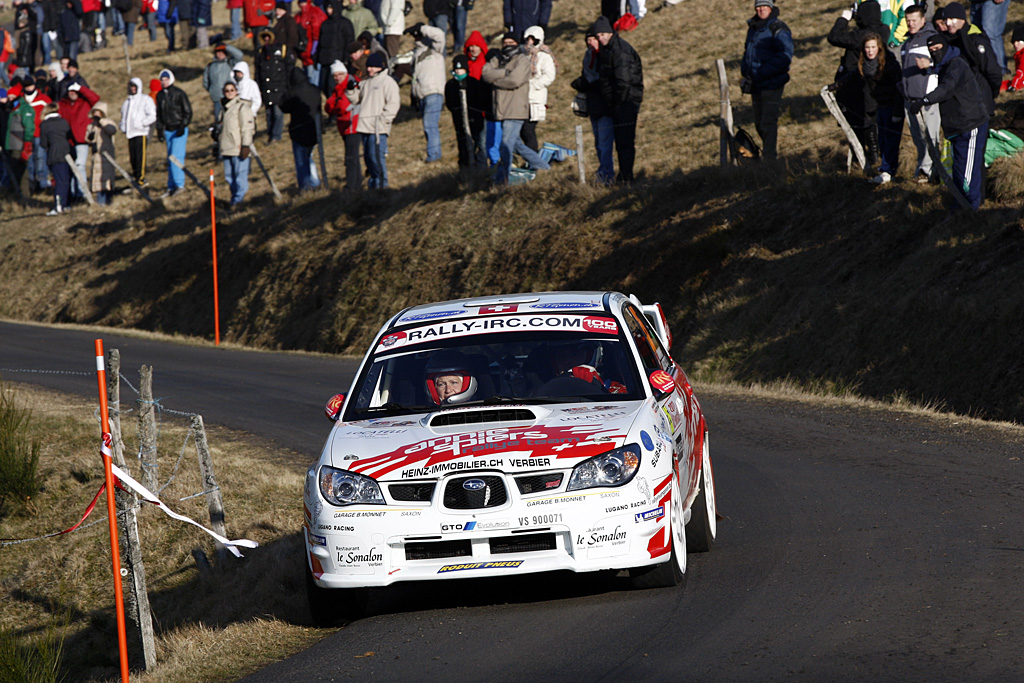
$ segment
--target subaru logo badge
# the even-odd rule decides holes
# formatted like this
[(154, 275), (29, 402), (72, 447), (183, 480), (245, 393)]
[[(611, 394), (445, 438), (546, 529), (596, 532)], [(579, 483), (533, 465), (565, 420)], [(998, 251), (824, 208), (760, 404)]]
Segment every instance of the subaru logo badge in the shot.
[(485, 482), (481, 479), (471, 479), (465, 481), (462, 486), (465, 490), (472, 491), (477, 491), (482, 489), (486, 486)]

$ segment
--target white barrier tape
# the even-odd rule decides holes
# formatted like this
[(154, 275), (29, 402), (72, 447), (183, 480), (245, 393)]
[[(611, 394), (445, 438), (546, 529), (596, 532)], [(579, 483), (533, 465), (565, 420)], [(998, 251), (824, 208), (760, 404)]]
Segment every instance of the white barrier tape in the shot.
[(121, 482), (133, 490), (149, 502), (157, 506), (166, 514), (174, 519), (191, 524), (201, 529), (226, 547), (235, 557), (243, 557), (237, 547), (254, 548), (258, 547), (258, 543), (247, 539), (229, 540), (189, 518), (174, 512), (168, 508), (165, 504), (146, 488), (132, 478), (126, 473), (115, 465), (112, 465), (112, 471)]

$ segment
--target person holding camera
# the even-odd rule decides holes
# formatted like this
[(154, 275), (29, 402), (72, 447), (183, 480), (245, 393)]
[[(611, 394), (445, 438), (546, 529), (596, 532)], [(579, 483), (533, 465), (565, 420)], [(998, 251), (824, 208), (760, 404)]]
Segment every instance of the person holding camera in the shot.
[(235, 209), (247, 193), (250, 164), (250, 152), (255, 132), (255, 121), (250, 102), (239, 96), (238, 87), (233, 81), (229, 80), (222, 87), (223, 96), (222, 105), (217, 123), (219, 154), (223, 160), (225, 177), (231, 192), (230, 209)]
[(755, 0), (755, 14), (748, 22), (748, 28), (741, 68), (741, 91), (752, 96), (755, 127), (762, 141), (763, 155), (768, 159), (776, 158), (778, 120), (780, 114), (783, 89), (790, 78), (789, 73), (794, 51), (792, 36), (789, 27), (779, 19), (779, 11), (772, 0)]

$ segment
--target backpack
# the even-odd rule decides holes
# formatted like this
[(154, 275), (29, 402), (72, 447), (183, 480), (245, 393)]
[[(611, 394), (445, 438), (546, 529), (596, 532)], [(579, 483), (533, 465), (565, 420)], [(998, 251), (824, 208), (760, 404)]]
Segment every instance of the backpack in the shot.
[(614, 23), (613, 28), (618, 32), (634, 30), (638, 24), (636, 17), (632, 13), (626, 12)]
[(759, 159), (761, 155), (761, 151), (759, 147), (750, 135), (743, 128), (736, 127), (734, 138), (737, 156), (741, 160), (755, 160)]

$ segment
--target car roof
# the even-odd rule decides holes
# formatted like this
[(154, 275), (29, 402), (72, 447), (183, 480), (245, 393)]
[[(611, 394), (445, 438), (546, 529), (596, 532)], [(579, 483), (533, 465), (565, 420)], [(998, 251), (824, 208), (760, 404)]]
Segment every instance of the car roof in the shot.
[(615, 292), (587, 291), (563, 291), (559, 292), (535, 292), (468, 298), (420, 305), (408, 308), (393, 317), (385, 329), (425, 321), (439, 321), (449, 318), (465, 319), (491, 315), (522, 313), (539, 313), (548, 310), (555, 310), (563, 312), (576, 311), (613, 312), (627, 297)]

